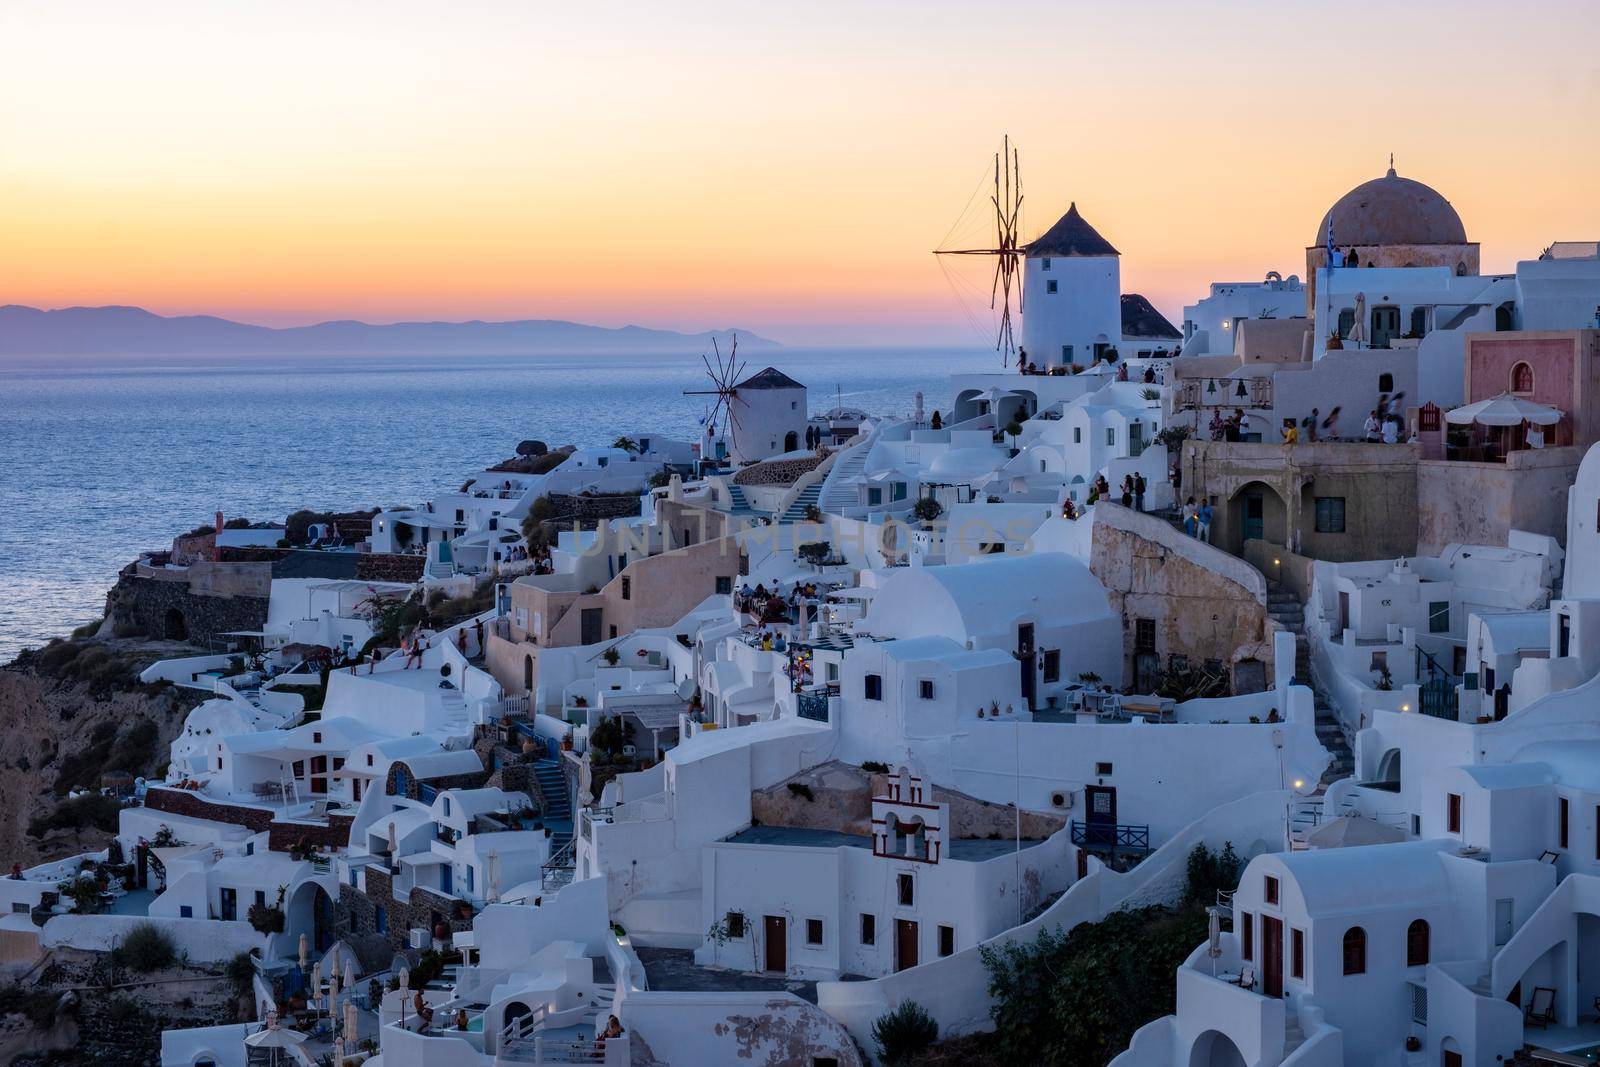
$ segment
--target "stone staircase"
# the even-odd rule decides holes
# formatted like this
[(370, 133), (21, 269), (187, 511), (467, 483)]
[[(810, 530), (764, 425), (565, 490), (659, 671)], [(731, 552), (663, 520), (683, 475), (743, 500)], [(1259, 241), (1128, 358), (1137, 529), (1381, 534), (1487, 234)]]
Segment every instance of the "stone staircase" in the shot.
[(1292, 1055), (1306, 1040), (1298, 1017), (1298, 1013), (1291, 1008), (1286, 1013), (1285, 1027), (1284, 1060)]
[(856, 479), (863, 471), (871, 444), (871, 440), (862, 440), (849, 446), (835, 461), (823, 483), (819, 498), (819, 505), (826, 513), (838, 513), (859, 503)]
[(796, 523), (805, 521), (808, 507), (819, 506), (823, 484), (820, 480), (805, 487), (790, 504), (780, 517), (780, 523)]
[(553, 857), (572, 842), (572, 810), (565, 777), (556, 759), (538, 760), (533, 766), (534, 775), (541, 795), (545, 803), (545, 825), (551, 828), (550, 853)]
[(1280, 584), (1269, 580), (1267, 605), (1268, 617), (1281, 628), (1294, 636), (1296, 651), (1294, 674), (1295, 681), (1312, 689), (1316, 712), (1316, 729), (1318, 740), (1333, 754), (1333, 761), (1323, 775), (1313, 795), (1321, 797), (1331, 783), (1354, 773), (1353, 755), (1338, 718), (1331, 708), (1316, 681), (1312, 670), (1309, 639), (1304, 629), (1304, 606), (1294, 594)]

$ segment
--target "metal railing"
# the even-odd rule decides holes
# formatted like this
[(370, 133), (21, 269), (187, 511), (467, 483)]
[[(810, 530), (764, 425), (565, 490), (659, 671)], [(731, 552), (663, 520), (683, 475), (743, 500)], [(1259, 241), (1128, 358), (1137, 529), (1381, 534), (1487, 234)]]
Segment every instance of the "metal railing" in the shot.
[(572, 882), (575, 876), (575, 856), (576, 838), (568, 843), (541, 866), (541, 887), (547, 891), (561, 888)]
[(1116, 851), (1150, 852), (1148, 824), (1084, 823), (1074, 819), (1071, 826), (1071, 840), (1073, 845), (1091, 849), (1102, 849)]

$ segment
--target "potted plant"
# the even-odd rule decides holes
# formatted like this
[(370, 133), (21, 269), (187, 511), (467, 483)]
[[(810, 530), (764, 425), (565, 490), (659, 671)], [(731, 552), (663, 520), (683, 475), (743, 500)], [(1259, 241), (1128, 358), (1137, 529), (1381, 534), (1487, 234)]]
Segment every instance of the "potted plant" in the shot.
[(561, 751), (572, 751), (574, 745), (573, 734), (570, 728), (562, 738), (560, 744)]
[(602, 657), (609, 666), (613, 667), (617, 666), (620, 659), (620, 654), (615, 646), (606, 649)]

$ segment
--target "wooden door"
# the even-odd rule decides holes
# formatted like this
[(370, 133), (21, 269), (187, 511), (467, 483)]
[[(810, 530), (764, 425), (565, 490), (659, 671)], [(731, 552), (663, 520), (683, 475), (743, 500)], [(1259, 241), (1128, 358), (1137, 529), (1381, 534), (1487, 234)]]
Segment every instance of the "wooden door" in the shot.
[(1373, 309), (1371, 316), (1371, 348), (1388, 348), (1392, 339), (1400, 335), (1400, 309), (1392, 306), (1380, 306)]
[(1085, 844), (1091, 848), (1110, 848), (1116, 845), (1117, 808), (1115, 787), (1101, 786), (1085, 786)]
[(895, 970), (899, 971), (918, 965), (919, 934), (919, 924), (915, 921), (897, 918), (896, 923), (895, 954)]
[(1261, 969), (1264, 995), (1271, 997), (1281, 997), (1283, 993), (1283, 928), (1281, 919), (1265, 915), (1261, 917), (1262, 944), (1261, 949)]
[(764, 969), (769, 972), (786, 973), (787, 969), (786, 955), (787, 941), (786, 917), (767, 915), (764, 919), (764, 950), (765, 962)]
[(1463, 1059), (1460, 1052), (1448, 1050), (1442, 1052), (1442, 1067), (1463, 1067)]
[(1018, 627), (1016, 656), (1019, 662), (1020, 674), (1020, 692), (1025, 707), (1032, 711), (1036, 690), (1036, 652), (1033, 624), (1020, 624)]
[(581, 610), (580, 623), (580, 642), (584, 645), (591, 645), (600, 642), (603, 609), (595, 608), (585, 608)]

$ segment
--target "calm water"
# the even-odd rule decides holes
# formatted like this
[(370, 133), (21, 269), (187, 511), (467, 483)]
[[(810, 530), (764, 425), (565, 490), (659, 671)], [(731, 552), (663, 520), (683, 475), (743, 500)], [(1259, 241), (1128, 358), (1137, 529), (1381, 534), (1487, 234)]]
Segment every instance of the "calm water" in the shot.
[[(299, 507), (340, 508), (416, 503), (511, 453), (524, 437), (573, 444), (605, 444), (621, 433), (653, 432), (696, 437), (705, 398), (682, 396), (682, 390), (705, 387), (699, 356), (680, 357), (265, 358), (242, 362), (201, 359), (110, 359), (0, 363), (0, 661), (101, 614), (104, 595), (119, 569), (144, 549), (165, 547), (173, 535), (210, 520), (214, 510), (259, 521), (280, 518)], [(837, 390), (844, 403), (886, 413), (908, 413), (920, 388), (929, 409), (949, 406), (949, 373), (996, 367), (995, 356), (981, 351), (785, 350), (751, 358), (751, 371), (768, 362), (810, 386), (813, 411), (833, 406)]]

